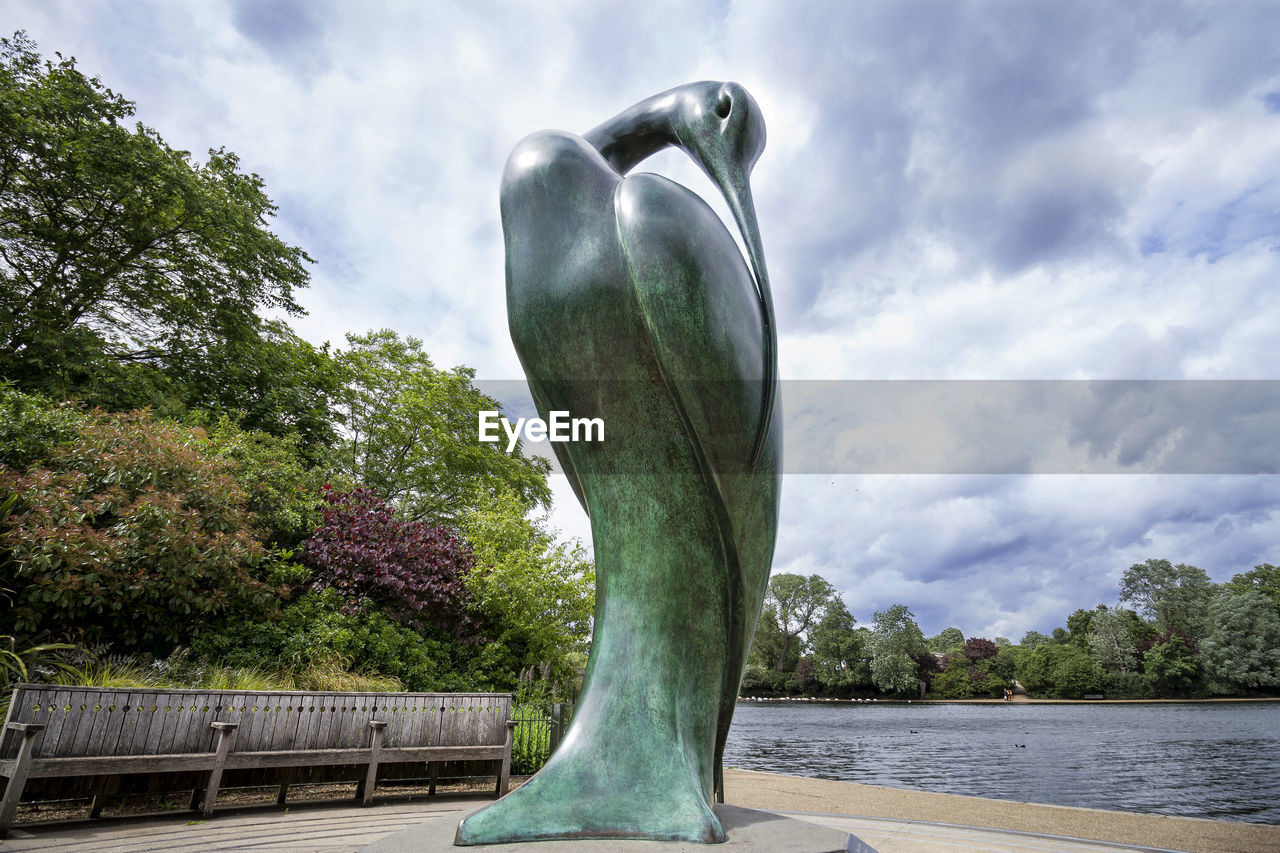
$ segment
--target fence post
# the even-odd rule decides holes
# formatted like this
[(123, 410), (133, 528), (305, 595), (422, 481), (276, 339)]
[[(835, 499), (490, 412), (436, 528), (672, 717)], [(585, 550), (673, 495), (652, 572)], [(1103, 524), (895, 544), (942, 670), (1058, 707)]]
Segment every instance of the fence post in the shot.
[(564, 703), (552, 703), (551, 712), (550, 737), (550, 745), (549, 754), (554, 754), (557, 748), (561, 738), (563, 730), (563, 719)]

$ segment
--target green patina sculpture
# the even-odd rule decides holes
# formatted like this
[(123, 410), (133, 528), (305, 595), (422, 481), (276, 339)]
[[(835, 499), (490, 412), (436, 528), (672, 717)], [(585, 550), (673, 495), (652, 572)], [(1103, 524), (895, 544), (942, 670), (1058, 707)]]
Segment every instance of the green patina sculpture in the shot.
[[(510, 329), (541, 417), (554, 410), (605, 420), (606, 441), (554, 444), (560, 462), (591, 521), (597, 573), (597, 597), (592, 650), (575, 716), (555, 755), (531, 781), (459, 824), (456, 843), (464, 845), (563, 838), (627, 838), (719, 842), (726, 836), (710, 805), (716, 792), (723, 800), (721, 758), (743, 669), (769, 576), (776, 532), (781, 455), (772, 300), (748, 180), (765, 140), (764, 124), (752, 96), (735, 83), (698, 82), (648, 98), (582, 137), (562, 132), (538, 132), (519, 143), (507, 163), (501, 194)], [(671, 145), (684, 149), (719, 186), (740, 229), (751, 267), (718, 216), (696, 194), (651, 173), (623, 177), (644, 158)]]

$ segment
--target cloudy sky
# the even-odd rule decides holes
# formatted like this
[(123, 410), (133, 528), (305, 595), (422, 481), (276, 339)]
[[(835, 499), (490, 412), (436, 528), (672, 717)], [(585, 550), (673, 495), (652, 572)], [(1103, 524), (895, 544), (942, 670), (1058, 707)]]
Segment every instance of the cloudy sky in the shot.
[[(1276, 386), (1280, 361), (1280, 4), (1256, 2), (731, 2), (350, 2), (315, 0), (5, 2), (6, 29), (25, 28), (46, 55), (58, 50), (138, 104), (138, 116), (173, 145), (198, 153), (224, 145), (261, 176), (280, 209), (274, 230), (318, 260), (296, 329), (313, 342), (341, 341), (345, 332), (387, 327), (422, 338), (439, 366), (472, 365), (485, 380), (522, 376), (506, 330), (497, 189), (506, 154), (520, 137), (540, 127), (584, 131), (645, 96), (697, 79), (736, 79), (753, 93), (767, 119), (770, 142), (752, 177), (777, 308), (789, 461), (775, 570), (819, 574), (834, 582), (860, 623), (895, 601), (909, 604), (927, 635), (954, 624), (970, 635), (1013, 637), (1061, 625), (1073, 609), (1114, 601), (1123, 569), (1150, 556), (1197, 564), (1221, 581), (1260, 562), (1280, 563), (1280, 494)], [(714, 200), (711, 185), (677, 152), (667, 152), (646, 163)], [(553, 518), (565, 534), (590, 538), (585, 518), (561, 482)], [(887, 420), (870, 404), (887, 387), (901, 397)], [(867, 448), (903, 434), (906, 439), (868, 463)], [(1217, 380), (1142, 385), (1082, 380)]]

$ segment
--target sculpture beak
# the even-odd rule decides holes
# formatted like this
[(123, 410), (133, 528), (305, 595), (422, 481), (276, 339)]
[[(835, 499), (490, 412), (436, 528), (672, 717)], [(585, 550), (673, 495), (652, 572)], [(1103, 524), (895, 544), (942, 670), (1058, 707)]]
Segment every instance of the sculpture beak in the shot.
[(769, 279), (749, 179), (750, 166), (744, 166), (738, 162), (720, 160), (711, 162), (706, 169), (718, 186), (730, 209), (743, 240), (755, 280), (762, 318), (763, 347), (765, 352), (763, 381), (767, 390), (759, 430), (753, 451), (751, 464), (753, 471), (759, 461), (772, 415), (772, 389), (777, 368), (776, 359), (777, 338), (774, 323), (774, 309)]
[(772, 302), (767, 271), (759, 228), (750, 187), (745, 174), (739, 179), (742, 183), (722, 184), (721, 189), (742, 237), (753, 272), (762, 306), (768, 305), (770, 321), (772, 314)]

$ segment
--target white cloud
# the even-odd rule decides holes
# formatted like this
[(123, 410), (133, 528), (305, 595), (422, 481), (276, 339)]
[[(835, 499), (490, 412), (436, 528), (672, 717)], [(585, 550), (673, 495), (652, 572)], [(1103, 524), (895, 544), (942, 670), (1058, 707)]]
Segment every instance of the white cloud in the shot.
[[(878, 2), (809, 8), (742, 2), (500, 5), (68, 3), (10, 2), (10, 26), (27, 28), (46, 54), (59, 50), (139, 104), (139, 117), (173, 144), (198, 154), (222, 144), (238, 153), (281, 207), (275, 229), (318, 259), (298, 329), (310, 339), (340, 341), (343, 333), (387, 326), (423, 339), (438, 365), (469, 364), (489, 379), (520, 376), (506, 329), (497, 191), (505, 154), (522, 135), (547, 126), (583, 131), (634, 101), (690, 79), (734, 78), (753, 91), (768, 121), (770, 144), (755, 172), (756, 199), (777, 299), (783, 378), (1279, 378), (1280, 268), (1280, 118), (1264, 104), (1280, 87), (1274, 44), (1280, 12), (1263, 4), (968, 3)], [(1220, 580), (1274, 554), (1280, 491), (1271, 479), (1242, 477), (832, 478), (786, 478), (776, 570), (823, 573), (840, 587), (860, 621), (897, 600), (911, 605), (930, 634), (948, 625), (1018, 638), (1025, 629), (1049, 630), (1075, 608), (1110, 599), (1123, 567), (1152, 555), (1200, 564)], [(562, 483), (554, 523), (577, 536), (590, 528)], [(655, 160), (704, 194), (710, 184), (675, 153)]]

